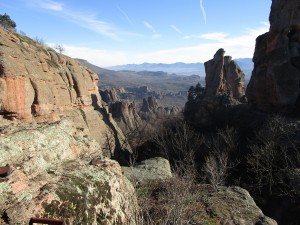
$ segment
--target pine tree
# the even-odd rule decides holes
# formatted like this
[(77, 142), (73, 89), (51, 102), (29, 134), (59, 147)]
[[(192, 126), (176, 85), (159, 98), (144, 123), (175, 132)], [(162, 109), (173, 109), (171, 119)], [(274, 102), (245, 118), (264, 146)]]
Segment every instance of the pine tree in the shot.
[(15, 32), (16, 24), (10, 17), (10, 16), (5, 13), (6, 14), (2, 15), (0, 13), (0, 24), (4, 29), (9, 30), (14, 30)]

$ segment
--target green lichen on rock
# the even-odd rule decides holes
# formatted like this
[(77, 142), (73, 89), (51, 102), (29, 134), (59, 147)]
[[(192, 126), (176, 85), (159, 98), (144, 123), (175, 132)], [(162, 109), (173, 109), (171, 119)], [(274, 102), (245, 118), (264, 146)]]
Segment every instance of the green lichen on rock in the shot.
[[(0, 182), (0, 205), (5, 205), (8, 201), (9, 197), (11, 193), (11, 186), (7, 183), (9, 182)], [(1, 206), (0, 208), (0, 213), (1, 211)]]
[[(101, 147), (93, 140), (88, 138), (79, 130), (75, 128), (70, 120), (63, 120), (54, 124), (29, 125), (25, 129), (9, 130), (0, 137), (0, 165), (11, 164), (12, 172), (10, 176), (0, 180), (0, 215), (6, 212), (12, 224), (25, 224), (32, 216), (62, 219), (68, 224), (126, 224), (135, 225), (134, 221), (127, 220), (137, 212), (137, 205), (133, 185), (122, 175), (121, 168), (117, 162), (101, 156)], [(90, 165), (89, 163), (96, 155), (101, 161), (100, 165)]]

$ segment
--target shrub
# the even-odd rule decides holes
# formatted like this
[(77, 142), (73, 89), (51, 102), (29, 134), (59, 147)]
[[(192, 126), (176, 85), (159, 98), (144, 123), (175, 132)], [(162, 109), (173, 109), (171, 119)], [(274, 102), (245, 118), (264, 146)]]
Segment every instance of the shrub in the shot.
[(269, 194), (272, 194), (275, 189), (280, 192), (275, 194), (291, 194), (293, 190), (289, 184), (287, 175), (292, 171), (300, 166), (300, 156), (299, 147), (296, 143), (297, 137), (297, 125), (289, 123), (281, 117), (275, 116), (270, 119), (256, 134), (254, 139), (251, 140), (250, 145), (251, 152), (248, 156), (247, 161), (253, 183), (251, 189), (258, 190), (260, 194), (264, 191)]

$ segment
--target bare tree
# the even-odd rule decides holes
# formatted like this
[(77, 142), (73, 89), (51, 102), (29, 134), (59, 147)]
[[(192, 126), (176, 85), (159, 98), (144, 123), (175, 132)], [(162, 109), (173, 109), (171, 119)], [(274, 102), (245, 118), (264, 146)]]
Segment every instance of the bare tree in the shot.
[(300, 166), (300, 154), (299, 147), (296, 143), (298, 142), (297, 132), (297, 125), (289, 123), (281, 117), (275, 116), (268, 121), (256, 134), (255, 138), (252, 138), (250, 148), (251, 152), (247, 157), (247, 161), (250, 171), (253, 175), (252, 179), (254, 179), (255, 183), (251, 188), (258, 190), (260, 194), (264, 190), (271, 194), (272, 194), (276, 186), (276, 190), (282, 192), (278, 194), (292, 194), (293, 189), (286, 181), (288, 174)]
[(57, 52), (58, 50), (60, 54), (63, 54), (61, 53), (65, 51), (65, 50), (64, 46), (60, 44), (56, 44), (54, 47), (55, 50), (56, 48)]
[(225, 181), (228, 175), (228, 171), (230, 167), (229, 161), (228, 154), (227, 152), (220, 152), (222, 153), (215, 154), (211, 154), (205, 159), (205, 163), (203, 167), (203, 169), (205, 173), (210, 184), (213, 186), (214, 190), (216, 190), (218, 186), (226, 184), (225, 183)]
[(237, 134), (236, 130), (232, 128), (227, 127), (224, 129), (219, 129), (216, 134), (211, 135), (204, 138), (204, 145), (207, 151), (207, 155), (204, 160), (203, 166), (202, 167), (202, 171), (207, 181), (212, 185), (215, 190), (218, 186), (226, 184), (226, 179), (229, 175), (230, 169), (234, 168), (238, 163), (238, 159), (233, 159), (232, 155), (236, 155), (238, 151), (237, 146)]
[(161, 129), (153, 135), (152, 139), (156, 144), (160, 150), (164, 152), (165, 156), (173, 165), (173, 170), (178, 173), (182, 175), (187, 172), (187, 173), (191, 173), (191, 171), (195, 171), (192, 173), (196, 174), (196, 170), (195, 155), (196, 151), (199, 150), (203, 140), (202, 136), (198, 133), (184, 121), (177, 121), (168, 127)]

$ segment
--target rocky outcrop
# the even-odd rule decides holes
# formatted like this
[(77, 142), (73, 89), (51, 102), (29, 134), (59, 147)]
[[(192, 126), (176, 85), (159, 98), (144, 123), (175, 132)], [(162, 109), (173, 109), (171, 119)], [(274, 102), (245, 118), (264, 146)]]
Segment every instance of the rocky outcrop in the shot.
[(233, 61), (231, 56), (224, 56), (225, 52), (224, 49), (220, 49), (215, 53), (214, 58), (204, 63), (206, 75), (205, 79), (206, 83), (205, 93), (204, 98), (208, 99), (213, 98), (217, 96), (228, 95), (233, 98), (238, 100), (244, 96), (244, 83), (245, 75), (242, 71), (238, 64)]
[(143, 123), (140, 117), (137, 112), (135, 103), (134, 102), (130, 103), (126, 100), (121, 100), (116, 90), (114, 88), (111, 90), (100, 91), (100, 93), (103, 100), (106, 104), (109, 112), (122, 130), (125, 133), (136, 129), (143, 125)]
[(245, 76), (241, 69), (230, 56), (225, 56), (225, 52), (224, 49), (219, 49), (211, 60), (205, 62), (206, 80), (206, 86), (202, 87), (200, 83), (189, 90), (188, 101), (185, 106), (184, 115), (186, 120), (192, 122), (195, 126), (214, 127), (214, 123), (216, 123), (218, 119), (223, 117), (225, 122), (227, 112), (232, 106), (239, 105), (244, 99), (244, 82)]
[[(75, 127), (72, 121), (65, 119), (51, 124), (23, 124), (17, 127), (11, 126), (2, 129), (2, 133), (0, 137), (0, 166), (9, 164), (11, 168), (11, 174), (4, 178), (0, 178), (0, 223), (19, 224), (28, 224), (30, 217), (36, 217), (62, 219), (68, 224), (135, 224), (137, 205), (133, 185), (122, 175), (121, 168), (118, 163), (103, 157), (101, 147), (95, 140), (88, 138), (83, 131)], [(97, 157), (97, 163), (89, 163)]]
[(142, 120), (141, 119), (136, 110), (136, 107), (134, 103), (130, 103), (127, 101), (120, 101), (112, 103), (109, 106), (109, 111), (112, 115), (115, 120), (121, 128), (123, 131), (134, 130), (142, 126), (143, 124)]
[(156, 157), (156, 158), (147, 159), (132, 167), (122, 167), (124, 174), (130, 181), (134, 183), (139, 182), (144, 182), (154, 180), (163, 180), (172, 177), (172, 174), (170, 164), (168, 160), (160, 157)]
[(140, 111), (143, 112), (147, 113), (148, 112), (154, 112), (159, 106), (157, 101), (155, 97), (153, 96), (149, 96), (146, 100), (144, 97), (143, 101), (142, 106)]
[(100, 90), (100, 93), (102, 100), (108, 104), (113, 103), (119, 101), (120, 101), (120, 99), (119, 95), (118, 95), (116, 90), (113, 88), (110, 90), (103, 90), (105, 91)]
[(143, 120), (148, 121), (154, 120), (159, 118), (163, 118), (172, 115), (170, 116), (174, 116), (177, 114), (181, 112), (180, 108), (175, 106), (171, 107), (163, 107), (159, 105), (157, 100), (155, 96), (150, 96), (146, 99), (145, 97), (143, 100), (142, 106), (140, 110), (139, 114)]
[(271, 13), (269, 18), (270, 22), (270, 27), (269, 32), (263, 34), (256, 39), (256, 45), (253, 60), (254, 64), (254, 68), (246, 93), (248, 99), (250, 103), (259, 109), (269, 112), (281, 112), (283, 113), (300, 112), (300, 60), (300, 3), (296, 0), (287, 1), (281, 0), (272, 1)]
[[(98, 90), (98, 76), (92, 71), (73, 59), (64, 55), (56, 53), (53, 49), (38, 43), (27, 37), (22, 35), (0, 29), (0, 115), (2, 119), (16, 120), (24, 122), (29, 122), (48, 123), (60, 120), (61, 117), (67, 117), (75, 121), (78, 128), (84, 130), (100, 144), (104, 149), (107, 144), (107, 133), (112, 134), (112, 155), (117, 155), (114, 151), (120, 151), (124, 136), (121, 131), (113, 120), (103, 108)], [(130, 146), (126, 146), (127, 150), (130, 150)]]

